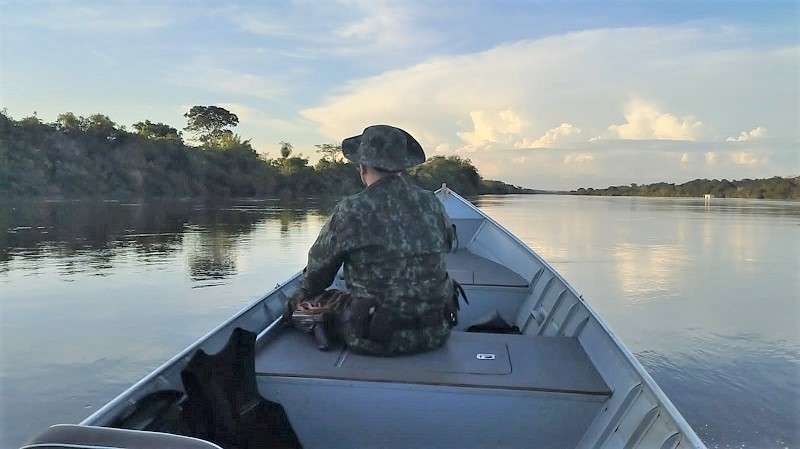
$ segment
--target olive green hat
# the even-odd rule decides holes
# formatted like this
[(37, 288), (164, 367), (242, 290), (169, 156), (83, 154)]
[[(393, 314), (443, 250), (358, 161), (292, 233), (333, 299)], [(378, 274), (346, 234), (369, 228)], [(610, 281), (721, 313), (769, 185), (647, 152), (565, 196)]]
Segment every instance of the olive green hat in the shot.
[(361, 135), (348, 138), (342, 142), (342, 150), (345, 157), (354, 163), (366, 165), (390, 172), (399, 172), (416, 165), (423, 163), (425, 159), (425, 153), (421, 146), (412, 136), (402, 129), (387, 125), (374, 125), (366, 128)]

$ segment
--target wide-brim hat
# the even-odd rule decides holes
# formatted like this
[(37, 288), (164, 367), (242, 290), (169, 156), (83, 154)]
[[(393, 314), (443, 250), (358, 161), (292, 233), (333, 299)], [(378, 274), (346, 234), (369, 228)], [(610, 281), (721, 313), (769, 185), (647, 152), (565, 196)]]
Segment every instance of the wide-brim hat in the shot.
[(421, 146), (412, 136), (402, 129), (387, 125), (375, 125), (365, 128), (362, 134), (345, 139), (342, 143), (342, 150), (345, 157), (355, 163), (371, 166), (385, 171), (398, 172), (425, 162), (425, 153)]

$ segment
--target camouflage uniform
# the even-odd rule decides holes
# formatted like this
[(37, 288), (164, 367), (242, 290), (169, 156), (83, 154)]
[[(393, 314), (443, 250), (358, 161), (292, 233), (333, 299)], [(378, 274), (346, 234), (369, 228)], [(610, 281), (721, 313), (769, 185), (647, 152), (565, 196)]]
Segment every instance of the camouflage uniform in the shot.
[[(310, 250), (303, 285), (305, 298), (316, 297), (317, 302), (324, 303), (326, 297), (336, 297), (334, 309), (335, 334), (354, 351), (378, 355), (389, 355), (424, 351), (442, 346), (449, 336), (450, 326), (445, 317), (445, 308), (453, 293), (453, 285), (447, 275), (445, 254), (450, 250), (452, 239), (452, 226), (440, 201), (430, 192), (408, 184), (402, 177), (391, 175), (376, 181), (359, 194), (345, 199), (337, 205)], [(330, 285), (342, 263), (349, 296), (320, 294)], [(362, 321), (364, 308), (369, 309), (373, 329), (380, 318), (390, 329), (383, 339), (372, 338)], [(381, 160), (373, 154), (367, 161), (374, 163), (377, 159), (383, 168), (396, 169), (414, 161)], [(345, 155), (354, 161), (359, 158), (348, 155), (345, 147)], [(413, 153), (406, 152), (404, 156), (418, 157)], [(374, 147), (374, 141), (366, 145)]]

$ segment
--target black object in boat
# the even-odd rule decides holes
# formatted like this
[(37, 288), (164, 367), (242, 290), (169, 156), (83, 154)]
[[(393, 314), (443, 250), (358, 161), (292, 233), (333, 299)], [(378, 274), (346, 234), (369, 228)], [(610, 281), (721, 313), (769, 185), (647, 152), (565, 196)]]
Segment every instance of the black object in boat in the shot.
[(294, 448), (302, 447), (282, 406), (264, 398), (258, 392), (255, 374), (255, 334), (237, 327), (223, 349), (216, 354), (210, 355), (201, 350), (196, 351), (181, 374), (187, 397), (183, 404), (184, 418), (192, 436), (211, 441), (227, 449)]
[(515, 325), (512, 325), (505, 321), (496, 309), (492, 315), (477, 323), (469, 326), (466, 330), (468, 332), (487, 333), (510, 334), (521, 334), (519, 327)]

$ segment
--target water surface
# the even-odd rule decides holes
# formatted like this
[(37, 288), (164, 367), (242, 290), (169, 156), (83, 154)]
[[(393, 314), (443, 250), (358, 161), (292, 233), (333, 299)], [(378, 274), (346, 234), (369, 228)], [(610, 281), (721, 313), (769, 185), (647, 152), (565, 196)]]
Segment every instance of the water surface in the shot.
[[(55, 422), (78, 422), (213, 327), (303, 267), (307, 253), (332, 205), (311, 200), (293, 204), (270, 201), (243, 201), (226, 204), (85, 202), (33, 202), (0, 205), (0, 447), (13, 447)], [(482, 196), (474, 202), (550, 262), (581, 293), (640, 360), (709, 447), (800, 448), (800, 223), (800, 203), (756, 200), (716, 200), (707, 208), (701, 199), (540, 196)]]

